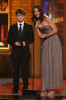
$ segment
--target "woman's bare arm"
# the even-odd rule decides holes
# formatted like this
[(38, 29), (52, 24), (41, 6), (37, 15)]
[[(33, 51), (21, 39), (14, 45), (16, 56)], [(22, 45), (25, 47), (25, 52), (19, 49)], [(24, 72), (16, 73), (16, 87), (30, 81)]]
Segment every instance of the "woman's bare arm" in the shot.
[(39, 30), (36, 24), (35, 27), (37, 31), (38, 35), (40, 38), (44, 38), (44, 37), (46, 34), (43, 35)]
[(55, 24), (53, 22), (49, 17), (46, 17), (45, 19), (52, 29), (53, 29), (51, 33), (50, 31), (50, 33), (46, 35), (46, 37), (50, 36), (56, 33), (57, 33), (57, 28)]

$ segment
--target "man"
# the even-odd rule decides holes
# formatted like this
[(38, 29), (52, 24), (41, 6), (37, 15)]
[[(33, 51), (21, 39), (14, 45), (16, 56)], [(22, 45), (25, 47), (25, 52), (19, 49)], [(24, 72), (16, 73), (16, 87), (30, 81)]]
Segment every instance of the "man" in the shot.
[(7, 40), (8, 44), (10, 44), (12, 47), (12, 51), (11, 55), (12, 57), (14, 70), (13, 81), (13, 94), (18, 93), (19, 85), (19, 75), (20, 61), (22, 65), (21, 68), (22, 66), (22, 72), (23, 82), (23, 86), (24, 84), (23, 90), (26, 89), (28, 89), (28, 75), (29, 61), (30, 53), (29, 48), (29, 44), (31, 44), (34, 40), (34, 35), (32, 25), (30, 25), (24, 22), (25, 12), (23, 9), (19, 9), (16, 11), (17, 23), (11, 26), (10, 27)]

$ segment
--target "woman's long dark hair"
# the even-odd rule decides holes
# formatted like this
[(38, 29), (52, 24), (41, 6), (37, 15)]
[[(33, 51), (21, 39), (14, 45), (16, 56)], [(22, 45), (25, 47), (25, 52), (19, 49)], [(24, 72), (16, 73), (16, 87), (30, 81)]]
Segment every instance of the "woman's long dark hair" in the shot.
[[(44, 18), (44, 16), (42, 7), (40, 5), (36, 5), (33, 7), (32, 14), (33, 12), (33, 17), (31, 18), (33, 18), (37, 21), (39, 19), (41, 23), (43, 21), (44, 21), (45, 16)], [(38, 18), (34, 15), (34, 9), (37, 8), (40, 13), (40, 17)]]

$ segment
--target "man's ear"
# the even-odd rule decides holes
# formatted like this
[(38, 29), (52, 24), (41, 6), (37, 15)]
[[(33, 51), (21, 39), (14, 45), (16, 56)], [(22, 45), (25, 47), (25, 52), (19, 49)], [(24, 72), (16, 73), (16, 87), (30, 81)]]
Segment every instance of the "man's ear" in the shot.
[(25, 20), (25, 16), (24, 14), (24, 18)]

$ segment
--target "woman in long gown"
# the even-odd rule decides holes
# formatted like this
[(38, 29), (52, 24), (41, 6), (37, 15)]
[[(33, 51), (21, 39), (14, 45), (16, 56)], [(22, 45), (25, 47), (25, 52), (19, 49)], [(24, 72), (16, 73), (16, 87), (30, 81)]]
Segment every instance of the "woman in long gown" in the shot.
[(36, 30), (37, 30), (38, 36), (42, 39), (43, 39), (42, 47), (41, 60), (41, 88), (42, 86), (41, 91), (41, 96), (45, 95), (46, 94), (51, 95), (55, 93), (55, 89), (61, 87), (63, 84), (62, 68), (62, 48), (60, 40), (56, 33), (57, 33), (57, 28), (55, 24), (53, 22), (48, 16), (44, 16), (42, 7), (39, 5), (35, 5), (33, 8), (32, 14), (33, 13), (32, 21), (34, 22)]

